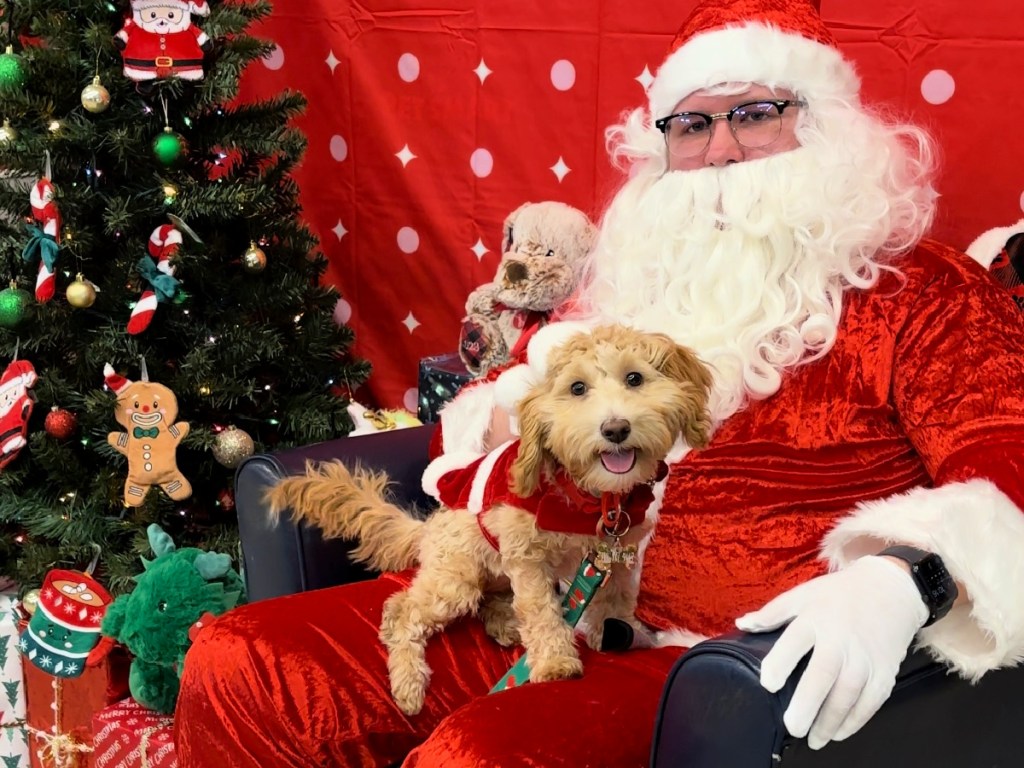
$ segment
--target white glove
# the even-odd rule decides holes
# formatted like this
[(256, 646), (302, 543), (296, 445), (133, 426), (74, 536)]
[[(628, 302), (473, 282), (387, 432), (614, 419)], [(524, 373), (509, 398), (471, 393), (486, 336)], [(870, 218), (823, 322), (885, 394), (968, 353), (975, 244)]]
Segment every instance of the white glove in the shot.
[(808, 746), (818, 750), (831, 740), (842, 741), (858, 731), (890, 696), (900, 664), (929, 613), (910, 575), (896, 563), (882, 557), (866, 556), (842, 570), (817, 577), (778, 596), (761, 609), (738, 618), (736, 626), (746, 632), (767, 632), (791, 622), (761, 664), (761, 685), (772, 693), (781, 689), (801, 659), (813, 648), (813, 653), (784, 714), (785, 727), (797, 739), (808, 735)]

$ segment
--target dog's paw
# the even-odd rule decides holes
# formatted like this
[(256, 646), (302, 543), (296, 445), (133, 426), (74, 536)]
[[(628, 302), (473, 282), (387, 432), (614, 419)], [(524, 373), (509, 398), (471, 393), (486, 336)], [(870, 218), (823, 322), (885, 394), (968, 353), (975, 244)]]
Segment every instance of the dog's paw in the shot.
[(575, 655), (553, 655), (529, 660), (531, 682), (542, 682), (560, 680), (576, 677), (582, 674), (583, 668), (581, 660)]
[(521, 643), (517, 620), (511, 604), (511, 596), (496, 595), (487, 597), (480, 608), (480, 618), (484, 625), (487, 635), (504, 647), (508, 647)]
[(519, 644), (521, 640), (518, 630), (514, 623), (510, 622), (491, 622), (485, 621), (485, 630), (488, 636), (504, 647), (510, 647)]

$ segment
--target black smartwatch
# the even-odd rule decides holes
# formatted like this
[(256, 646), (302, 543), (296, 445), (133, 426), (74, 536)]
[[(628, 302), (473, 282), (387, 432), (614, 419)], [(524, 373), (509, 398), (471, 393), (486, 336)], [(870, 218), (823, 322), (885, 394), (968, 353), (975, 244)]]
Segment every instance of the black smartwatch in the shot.
[(943, 617), (949, 612), (958, 596), (958, 589), (954, 580), (949, 573), (940, 557), (936, 554), (908, 546), (892, 546), (878, 553), (878, 556), (891, 556), (909, 563), (911, 575), (929, 612), (929, 617), (924, 626), (929, 626)]

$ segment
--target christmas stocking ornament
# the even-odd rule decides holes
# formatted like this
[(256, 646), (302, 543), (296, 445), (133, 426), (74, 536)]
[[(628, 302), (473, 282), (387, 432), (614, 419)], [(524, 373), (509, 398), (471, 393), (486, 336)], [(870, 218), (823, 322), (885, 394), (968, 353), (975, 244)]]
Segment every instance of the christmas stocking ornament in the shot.
[(38, 226), (26, 225), (30, 235), (30, 240), (23, 250), (22, 256), (25, 261), (31, 261), (38, 256), (40, 260), (35, 291), (36, 300), (42, 303), (50, 301), (55, 294), (55, 265), (59, 251), (61, 219), (57, 206), (54, 200), (55, 192), (51, 179), (44, 177), (34, 184), (30, 193), (30, 198), (33, 218), (38, 222)]
[(177, 294), (179, 283), (174, 276), (175, 268), (171, 261), (182, 242), (182, 234), (173, 226), (169, 224), (157, 227), (151, 235), (148, 246), (149, 254), (140, 260), (138, 266), (139, 273), (151, 287), (145, 290), (133, 309), (126, 329), (130, 335), (140, 334), (149, 327), (159, 302), (172, 300)]
[(27, 443), (28, 422), (36, 399), (30, 389), (37, 382), (37, 374), (32, 364), (25, 360), (16, 360), (11, 362), (0, 377), (0, 471), (14, 460), (20, 451)]
[(86, 666), (94, 664), (109, 648), (110, 643), (101, 643), (100, 627), (107, 607), (112, 601), (111, 595), (88, 574), (67, 570), (54, 570), (47, 573), (39, 593), (38, 605), (28, 625), (21, 635), (19, 647), (31, 663), (49, 674), (64, 678), (75, 678), (82, 674)]
[(117, 422), (128, 431), (108, 433), (108, 442), (113, 448), (127, 457), (129, 470), (124, 493), (125, 505), (129, 507), (141, 506), (151, 486), (160, 486), (170, 498), (177, 501), (188, 498), (192, 492), (191, 485), (176, 465), (176, 450), (179, 444), (189, 433), (190, 425), (186, 422), (175, 422), (178, 412), (176, 397), (168, 387), (149, 381), (143, 365), (143, 381), (133, 382), (117, 374), (109, 363), (104, 368), (105, 383), (117, 396), (115, 415)]
[(196, 81), (204, 78), (204, 55), (212, 49), (213, 43), (202, 30), (192, 25), (191, 15), (207, 16), (210, 12), (207, 0), (131, 0), (131, 16), (114, 38), (114, 43), (122, 52), (125, 76), (134, 81), (140, 82), (177, 77), (186, 80)]

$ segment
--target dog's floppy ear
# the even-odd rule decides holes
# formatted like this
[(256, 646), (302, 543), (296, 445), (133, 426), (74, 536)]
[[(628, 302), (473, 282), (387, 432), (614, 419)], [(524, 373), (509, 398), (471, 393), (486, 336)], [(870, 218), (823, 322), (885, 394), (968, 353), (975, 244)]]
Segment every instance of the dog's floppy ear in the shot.
[(520, 444), (517, 457), (510, 470), (511, 489), (517, 495), (524, 498), (532, 495), (540, 484), (541, 474), (546, 464), (548, 453), (545, 447), (548, 434), (547, 424), (541, 414), (540, 401), (543, 395), (542, 391), (534, 390), (521, 400), (518, 406), (518, 414), (520, 433)]
[(710, 439), (712, 426), (708, 406), (709, 393), (713, 382), (710, 370), (690, 349), (674, 342), (670, 337), (660, 334), (651, 334), (652, 342), (660, 347), (655, 356), (656, 365), (665, 375), (679, 383), (684, 396), (684, 417), (681, 432), (688, 445), (694, 448), (705, 447)]

